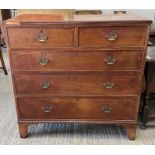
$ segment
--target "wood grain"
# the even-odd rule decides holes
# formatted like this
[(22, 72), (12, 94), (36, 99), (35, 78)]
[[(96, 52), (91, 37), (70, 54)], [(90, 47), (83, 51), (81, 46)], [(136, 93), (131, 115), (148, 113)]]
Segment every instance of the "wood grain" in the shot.
[[(100, 51), (94, 50), (96, 51), (88, 51), (90, 50), (84, 51), (62, 51), (56, 50), (58, 51), (52, 50), (20, 50), (22, 51), (17, 50), (11, 52), (12, 58), (13, 70), (22, 71), (22, 70), (31, 71), (29, 70), (36, 71), (98, 71), (138, 71), (141, 66), (143, 51), (108, 51), (104, 50)], [(45, 66), (40, 64), (40, 59), (41, 59), (44, 58), (48, 60), (48, 62)], [(111, 64), (107, 64), (106, 59), (107, 61), (108, 57), (110, 57), (114, 60), (115, 60), (114, 64), (110, 65)]]
[[(8, 33), (10, 45), (13, 48), (19, 49), (22, 48), (42, 48), (59, 47), (67, 47), (74, 46), (74, 28), (48, 28), (41, 27), (37, 28), (10, 28), (8, 29)], [(46, 34), (48, 38), (47, 39), (45, 42), (39, 42), (37, 37), (38, 35), (41, 31), (45, 34)]]
[[(17, 99), (18, 103), (18, 108), (21, 120), (41, 119), (45, 120), (52, 119), (92, 119), (113, 120), (135, 120), (136, 112), (136, 100), (131, 98), (132, 99), (114, 99), (94, 98), (67, 98), (63, 97), (65, 98), (19, 98)], [(51, 107), (51, 111), (47, 112), (44, 111), (44, 108), (47, 106)], [(107, 108), (111, 108), (110, 112), (108, 111), (109, 109)], [(104, 107), (106, 111), (104, 111)]]
[[(23, 139), (27, 136), (27, 128), (29, 124), (43, 122), (66, 122), (95, 123), (106, 123), (123, 125), (127, 130), (127, 134), (130, 140), (135, 139), (136, 133), (136, 124), (138, 115), (142, 78), (143, 74), (147, 47), (151, 21), (147, 19), (134, 15), (127, 14), (123, 15), (103, 15), (61, 16), (57, 15), (53, 16), (49, 15), (23, 15), (7, 20), (4, 24), (7, 43), (9, 50), (10, 60), (16, 105), (20, 134)], [(47, 35), (47, 39), (43, 42), (38, 41), (37, 35), (42, 32)], [(46, 81), (46, 88), (42, 88), (41, 84)], [(40, 59), (48, 63), (40, 63)], [(110, 56), (110, 66), (107, 60)]]
[[(127, 46), (144, 46), (145, 42), (145, 35), (147, 28), (148, 27), (134, 27), (136, 26), (130, 27), (125, 27), (109, 26), (107, 27), (94, 27), (80, 28), (79, 31), (79, 46), (89, 47), (90, 46)], [(115, 33), (118, 36), (115, 41), (109, 41), (106, 37), (111, 31)]]
[[(20, 74), (20, 72), (17, 72), (14, 76), (15, 83), (16, 89), (17, 94), (45, 94), (66, 95), (106, 95), (110, 96), (117, 95), (119, 96), (124, 95), (138, 95), (139, 85), (139, 78), (141, 77), (134, 75), (115, 74), (113, 75), (109, 74), (109, 75), (101, 73), (79, 74), (48, 74)], [(48, 81), (49, 85), (50, 84), (49, 88), (45, 89), (39, 85), (45, 81)], [(114, 86), (110, 89), (107, 88), (103, 85), (108, 82), (110, 82), (114, 84)]]

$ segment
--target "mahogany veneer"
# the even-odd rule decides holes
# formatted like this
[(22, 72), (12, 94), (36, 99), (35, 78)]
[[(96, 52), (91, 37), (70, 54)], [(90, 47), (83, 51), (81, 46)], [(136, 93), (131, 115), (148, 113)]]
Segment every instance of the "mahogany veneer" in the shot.
[(16, 106), (20, 135), (24, 139), (27, 135), (27, 128), (31, 123), (48, 122), (66, 122), (105, 123), (122, 125), (127, 128), (127, 132), (129, 139), (135, 139), (136, 135), (136, 128), (141, 88), (141, 81), (144, 69), (145, 59), (151, 21), (135, 15), (121, 15), (81, 15), (67, 16), (37, 15), (21, 15), (6, 21), (5, 25), (7, 42), (9, 49), (13, 83), (16, 102)]
[[(138, 84), (139, 85), (140, 76), (133, 75), (121, 74), (123, 75), (118, 74), (96, 73), (77, 73), (79, 74), (73, 73), (54, 73), (49, 74), (47, 73), (41, 74), (43, 73), (33, 73), (31, 74), (27, 73), (13, 72), (15, 73), (14, 78), (16, 90), (16, 93), (20, 95), (21, 94), (41, 94), (64, 95), (106, 95), (110, 96), (117, 95), (124, 95), (128, 96), (138, 94), (139, 90)], [(107, 89), (105, 85), (109, 82), (113, 83), (113, 85), (111, 89)], [(43, 88), (42, 85), (46, 83), (48, 83), (48, 88)]]
[[(24, 121), (34, 119), (42, 120), (46, 119), (50, 120), (55, 119), (60, 119), (64, 120), (73, 119), (87, 119), (90, 121), (100, 120), (110, 122), (108, 121), (122, 120), (122, 121), (126, 120), (130, 120), (132, 121), (136, 119), (136, 113), (137, 111), (135, 102), (137, 102), (136, 99), (106, 99), (102, 97), (103, 98), (92, 98), (80, 97), (82, 98), (74, 97), (66, 97), (60, 98), (56, 97), (50, 98), (39, 98), (41, 97), (30, 99), (32, 98), (22, 97), (23, 98), (18, 98), (18, 104), (20, 119)], [(45, 108), (47, 110), (49, 109), (54, 112), (44, 112)], [(128, 106), (127, 110), (123, 110), (127, 108)], [(119, 103), (122, 102), (121, 104)], [(107, 105), (108, 102), (108, 107)]]
[[(79, 28), (79, 45), (83, 47), (92, 46), (144, 46), (145, 42), (145, 35), (147, 28), (148, 27), (140, 26), (138, 27), (134, 26), (130, 27), (124, 26), (118, 26), (120, 27), (114, 26), (109, 26), (107, 27), (99, 27)], [(110, 31), (116, 32), (118, 36), (118, 38), (116, 42), (112, 42), (108, 40), (107, 39), (107, 38), (103, 36), (106, 36)]]
[[(11, 56), (12, 58), (12, 69), (14, 70), (41, 71), (93, 71), (91, 70), (98, 71), (107, 71), (112, 70), (117, 71), (115, 70), (121, 71), (119, 70), (127, 71), (131, 70), (135, 71), (139, 71), (139, 69), (141, 66), (142, 61), (143, 51), (112, 51), (102, 51), (104, 50), (98, 51), (77, 51), (71, 50), (73, 51), (42, 50), (24, 50), (20, 51), (16, 51), (15, 50)], [(108, 57), (113, 57), (116, 61), (115, 60), (115, 65), (107, 65), (106, 59), (108, 59)], [(39, 62), (43, 59), (47, 59), (48, 63), (48, 65), (40, 65)]]
[[(10, 46), (13, 48), (43, 48), (60, 47), (73, 47), (74, 45), (74, 28), (41, 28), (41, 30), (39, 26), (39, 28), (9, 28), (9, 31), (8, 31)], [(48, 37), (47, 42), (40, 44), (36, 38), (38, 33), (41, 31), (49, 36)], [(16, 34), (16, 38), (15, 36)]]

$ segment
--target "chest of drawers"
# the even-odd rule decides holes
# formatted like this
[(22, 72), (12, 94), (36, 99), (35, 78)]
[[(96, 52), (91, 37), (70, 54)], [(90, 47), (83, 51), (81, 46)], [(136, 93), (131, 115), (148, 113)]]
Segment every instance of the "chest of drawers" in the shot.
[(20, 135), (23, 138), (27, 136), (27, 129), (29, 124), (43, 122), (68, 122), (91, 123), (102, 123), (117, 124), (126, 127), (129, 139), (135, 139), (141, 87), (141, 78), (143, 74), (149, 32), (151, 21), (140, 17), (128, 15), (110, 15), (112, 16), (93, 15), (73, 16), (69, 17), (45, 15), (22, 15), (5, 22), (6, 35), (9, 52), (16, 106)]

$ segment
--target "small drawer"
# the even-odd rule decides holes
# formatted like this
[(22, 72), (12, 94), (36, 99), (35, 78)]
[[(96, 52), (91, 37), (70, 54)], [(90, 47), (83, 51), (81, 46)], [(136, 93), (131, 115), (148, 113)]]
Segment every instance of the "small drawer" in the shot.
[(76, 74), (70, 73), (60, 73), (38, 74), (40, 73), (29, 74), (18, 72), (14, 73), (14, 77), (16, 89), (17, 94), (36, 94), (67, 95), (106, 95), (110, 96), (117, 95), (137, 95), (139, 91), (140, 76), (136, 75), (120, 74), (119, 75), (115, 74), (91, 73)]
[(116, 46), (130, 46), (141, 47), (145, 45), (146, 35), (147, 31), (147, 27), (141, 26), (143, 27), (138, 27), (132, 26), (130, 27), (126, 26), (120, 27), (122, 26), (116, 27), (118, 26), (112, 27), (114, 26), (109, 26), (107, 27), (84, 27), (79, 29), (79, 46), (84, 47), (97, 47), (111, 46), (109, 47)]
[(34, 48), (32, 49), (39, 48), (44, 48), (63, 47), (70, 47), (74, 46), (74, 28), (43, 28), (39, 27), (41, 28), (8, 28), (8, 34), (10, 46), (10, 48), (20, 49), (27, 49)]
[(12, 64), (13, 70), (22, 70), (43, 71), (94, 71), (119, 71), (123, 70), (127, 71), (131, 70), (135, 70), (139, 71), (142, 66), (142, 60), (141, 62), (143, 52), (141, 51), (76, 51), (78, 52), (72, 51), (63, 51), (39, 50), (23, 50), (21, 51), (11, 51)]
[(138, 104), (137, 100), (132, 98), (128, 99), (114, 99), (92, 98), (49, 98), (45, 97), (43, 98), (29, 97), (27, 98), (23, 97), (21, 98), (17, 98), (17, 108), (19, 115), (19, 119), (24, 120), (50, 120), (55, 119), (53, 120), (60, 119), (66, 120), (71, 119), (71, 120), (78, 119), (88, 119), (95, 120), (99, 119), (100, 120), (110, 121), (119, 120), (136, 120), (137, 116), (137, 112)]

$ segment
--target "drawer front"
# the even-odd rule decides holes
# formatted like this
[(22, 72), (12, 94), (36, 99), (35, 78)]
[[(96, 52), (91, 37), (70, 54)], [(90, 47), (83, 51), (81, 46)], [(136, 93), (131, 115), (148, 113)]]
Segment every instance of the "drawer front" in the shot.
[(51, 50), (43, 51), (28, 50), (22, 51), (13, 51), (11, 52), (13, 68), (15, 70), (30, 70), (37, 71), (35, 70), (42, 71), (79, 71), (83, 71), (100, 70), (104, 71), (115, 70), (139, 70), (141, 67), (142, 51), (77, 51), (79, 52), (71, 51), (49, 51)]
[(60, 74), (24, 74), (19, 72), (14, 74), (15, 83), (17, 94), (43, 94), (70, 95), (137, 95), (138, 93), (139, 83), (140, 77), (136, 75), (129, 75), (125, 74), (119, 75), (107, 75), (102, 73), (78, 74), (72, 74), (66, 73)]
[(121, 27), (114, 27), (111, 26), (107, 27), (95, 27), (89, 28), (91, 27), (81, 28), (79, 30), (79, 45), (82, 46), (90, 47), (91, 46), (113, 46), (139, 46), (137, 47), (144, 46), (144, 44), (146, 39), (147, 27), (125, 27), (127, 26)]
[(8, 34), (10, 46), (12, 48), (30, 48), (44, 48), (61, 47), (69, 47), (74, 46), (74, 28), (8, 28)]
[(38, 98), (32, 97), (34, 98), (18, 98), (17, 101), (17, 105), (20, 119), (41, 119), (45, 120), (52, 119), (94, 119), (111, 120), (135, 120), (137, 116), (137, 110), (138, 106), (137, 101), (136, 99), (114, 99), (92, 98)]

